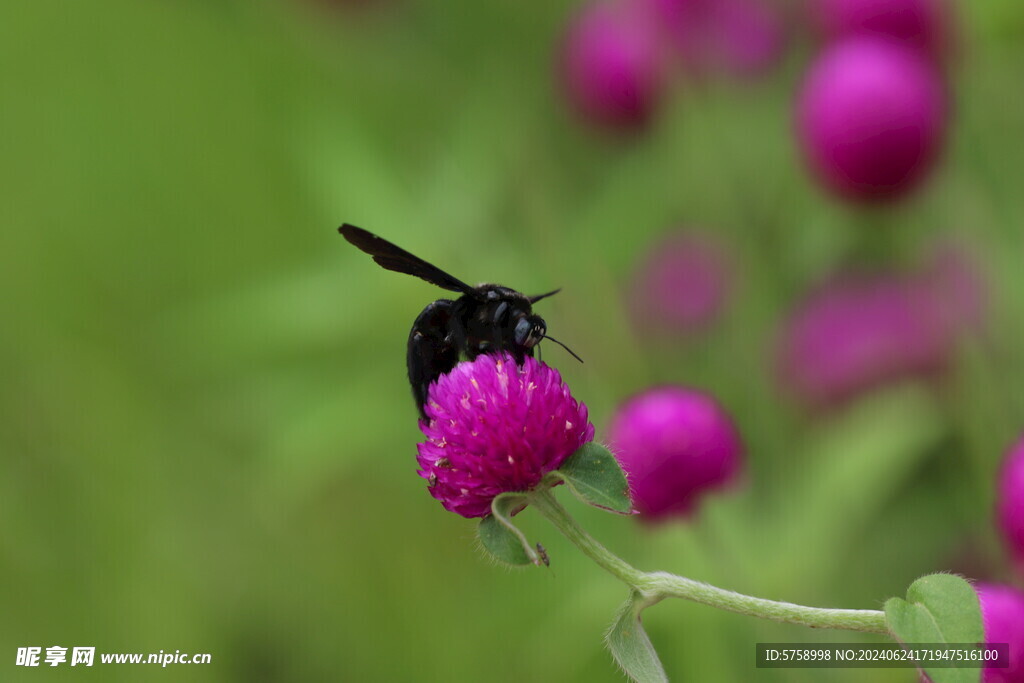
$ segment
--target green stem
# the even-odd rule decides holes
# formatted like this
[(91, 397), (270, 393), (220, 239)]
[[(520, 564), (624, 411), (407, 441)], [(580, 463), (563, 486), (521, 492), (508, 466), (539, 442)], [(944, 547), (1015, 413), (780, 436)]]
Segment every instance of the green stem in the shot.
[(705, 583), (663, 572), (644, 572), (635, 568), (614, 554), (586, 532), (555, 498), (551, 489), (542, 487), (529, 494), (532, 505), (584, 553), (611, 574), (642, 594), (646, 603), (651, 604), (667, 597), (682, 598), (721, 609), (780, 622), (797, 624), (814, 628), (838, 629), (883, 634), (888, 635), (884, 613), (880, 611), (818, 608), (762, 599), (722, 589)]

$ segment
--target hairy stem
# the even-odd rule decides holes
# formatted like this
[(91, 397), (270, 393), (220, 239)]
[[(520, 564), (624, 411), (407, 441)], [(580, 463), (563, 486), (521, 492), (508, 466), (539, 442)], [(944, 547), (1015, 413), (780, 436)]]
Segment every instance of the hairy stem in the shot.
[(726, 590), (701, 582), (664, 572), (644, 572), (635, 568), (614, 554), (586, 532), (556, 499), (551, 489), (542, 487), (529, 494), (532, 505), (584, 553), (609, 573), (641, 593), (648, 604), (670, 597), (682, 598), (721, 609), (780, 622), (797, 624), (810, 627), (888, 634), (884, 613), (876, 610), (861, 610), (817, 608), (753, 597)]

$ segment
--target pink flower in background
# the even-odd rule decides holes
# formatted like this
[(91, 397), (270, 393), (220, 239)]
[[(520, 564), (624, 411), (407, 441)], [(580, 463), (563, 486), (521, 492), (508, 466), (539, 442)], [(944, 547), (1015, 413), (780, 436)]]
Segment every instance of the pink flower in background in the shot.
[(710, 17), (712, 62), (732, 74), (749, 77), (762, 74), (779, 62), (786, 45), (786, 34), (781, 15), (771, 4), (763, 0), (718, 0), (713, 3)]
[(838, 277), (810, 295), (786, 322), (781, 345), (779, 363), (782, 377), (788, 388), (806, 403), (820, 405), (837, 403), (886, 382), (911, 376), (933, 374), (943, 369), (947, 362), (949, 346), (947, 330), (928, 291), (910, 280), (896, 276), (851, 275)]
[(491, 500), (500, 493), (533, 489), (545, 474), (559, 467), (565, 459), (595, 435), (586, 406), (574, 399), (556, 370), (532, 358), (527, 358), (520, 368), (510, 356), (498, 357), (486, 354), (459, 364), (430, 387), (425, 408), (429, 421), (421, 421), (420, 428), (427, 439), (418, 445), (419, 474), (429, 482), (429, 491), (448, 510), (466, 517), (482, 517), (490, 514)]
[(948, 4), (942, 0), (816, 0), (812, 5), (812, 19), (826, 39), (834, 40), (855, 36), (864, 36), (891, 39), (938, 61), (948, 52), (950, 18)]
[(997, 501), (996, 520), (1008, 552), (1020, 572), (1024, 575), (1024, 438), (1021, 438), (1009, 451), (1001, 468), (997, 484)]
[(686, 69), (692, 71), (701, 71), (707, 67), (708, 37), (707, 26), (712, 0), (633, 0), (632, 4), (647, 15), (660, 30), (659, 36), (665, 43), (670, 53), (674, 54)]
[(685, 69), (693, 73), (702, 73), (710, 69), (719, 70), (738, 76), (760, 75), (778, 62), (786, 45), (786, 32), (782, 17), (775, 3), (770, 0), (632, 0), (636, 5), (644, 7), (656, 20), (662, 31), (662, 37)]
[(986, 643), (1007, 643), (1009, 647), (1009, 668), (986, 667), (982, 679), (984, 683), (1024, 683), (1024, 593), (1017, 589), (1007, 586), (987, 584), (979, 584), (976, 589), (980, 599), (984, 626)]
[(664, 70), (657, 30), (650, 20), (649, 14), (625, 3), (603, 2), (586, 6), (571, 20), (561, 49), (560, 68), (561, 82), (570, 104), (585, 118), (595, 123), (616, 128), (640, 128), (649, 121), (662, 96)]
[(894, 41), (868, 38), (851, 38), (828, 48), (812, 66), (805, 80), (796, 107), (796, 132), (808, 165), (822, 184), (835, 193), (850, 200), (869, 202), (894, 199), (905, 195), (919, 185), (934, 166), (943, 142), (947, 116), (944, 88), (941, 78), (927, 61), (914, 51)]
[(653, 244), (637, 266), (630, 293), (630, 310), (638, 324), (646, 328), (675, 333), (688, 333), (704, 329), (718, 317), (727, 303), (732, 288), (733, 272), (725, 247), (710, 235), (688, 230), (680, 230), (667, 235)]
[(803, 403), (816, 407), (839, 403), (880, 386), (901, 379), (935, 377), (947, 369), (961, 340), (984, 329), (988, 290), (979, 266), (966, 249), (945, 240), (933, 249), (922, 269), (912, 272), (850, 272), (833, 275), (804, 298), (783, 323), (777, 357), (779, 376), (786, 389)]
[(626, 401), (613, 415), (608, 428), (608, 444), (626, 473), (635, 507), (644, 518), (651, 521), (690, 515), (705, 492), (726, 486), (735, 478), (741, 467), (744, 448), (739, 434), (728, 415), (713, 398), (699, 391), (675, 386), (667, 386), (648, 390)]

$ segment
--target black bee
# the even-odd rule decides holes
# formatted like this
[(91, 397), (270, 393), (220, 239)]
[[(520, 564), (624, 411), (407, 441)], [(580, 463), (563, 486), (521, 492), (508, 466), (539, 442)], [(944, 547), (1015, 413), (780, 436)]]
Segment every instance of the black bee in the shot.
[(495, 284), (483, 284), (473, 287), (376, 235), (353, 225), (344, 224), (338, 230), (349, 242), (368, 254), (385, 269), (413, 275), (445, 289), (462, 293), (456, 300), (440, 299), (427, 305), (412, 324), (407, 347), (407, 368), (413, 395), (421, 416), (426, 420), (425, 407), (429, 385), (454, 367), (463, 355), (471, 360), (484, 353), (509, 352), (520, 365), (528, 355), (533, 356), (534, 348), (543, 339), (550, 339), (564, 348), (578, 360), (583, 361), (563, 344), (547, 335), (545, 320), (532, 312), (532, 304), (561, 290), (557, 290), (534, 296), (526, 296), (515, 290)]

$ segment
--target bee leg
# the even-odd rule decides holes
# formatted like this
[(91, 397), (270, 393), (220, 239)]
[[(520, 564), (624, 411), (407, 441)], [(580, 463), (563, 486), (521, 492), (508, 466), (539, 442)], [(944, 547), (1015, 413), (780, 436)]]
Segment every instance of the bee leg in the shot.
[(526, 347), (513, 345), (509, 345), (507, 350), (512, 355), (519, 366), (523, 365), (526, 357), (533, 357), (534, 353), (534, 349), (530, 347)]
[(430, 384), (455, 367), (459, 359), (459, 351), (458, 340), (461, 334), (461, 327), (459, 321), (453, 314), (453, 300), (442, 299), (429, 304), (417, 317), (410, 332), (407, 347), (407, 363), (408, 375), (414, 399), (421, 416), (426, 421), (425, 405)]

